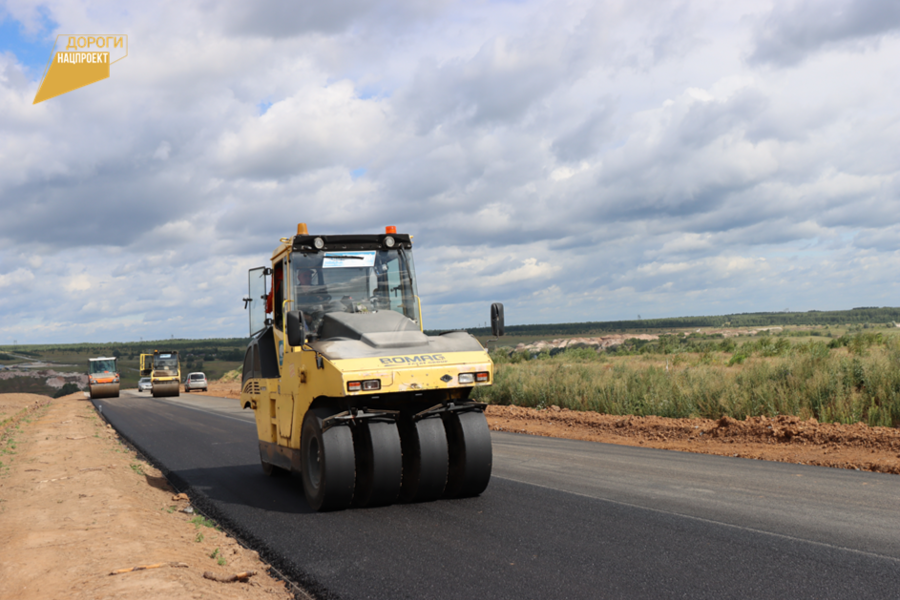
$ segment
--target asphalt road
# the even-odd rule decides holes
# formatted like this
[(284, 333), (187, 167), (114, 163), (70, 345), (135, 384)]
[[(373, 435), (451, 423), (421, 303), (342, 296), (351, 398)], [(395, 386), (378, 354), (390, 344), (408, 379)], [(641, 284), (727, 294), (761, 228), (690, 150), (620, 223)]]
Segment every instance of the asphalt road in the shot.
[(262, 556), (316, 597), (353, 599), (558, 598), (900, 598), (900, 477), (895, 476), (499, 433), (493, 433), (494, 474), (487, 491), (478, 498), (318, 514), (306, 506), (299, 477), (268, 479), (260, 471), (252, 411), (240, 411), (236, 401), (198, 396), (156, 399), (126, 391), (119, 399), (94, 400), (109, 421), (191, 495), (195, 505), (259, 551)]

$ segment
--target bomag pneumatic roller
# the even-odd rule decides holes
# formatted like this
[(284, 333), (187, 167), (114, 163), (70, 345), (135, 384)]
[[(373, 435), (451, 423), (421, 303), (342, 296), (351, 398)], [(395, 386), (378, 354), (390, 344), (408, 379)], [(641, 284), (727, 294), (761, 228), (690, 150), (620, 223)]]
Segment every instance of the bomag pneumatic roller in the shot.
[[(262, 468), (267, 475), (300, 473), (307, 502), (316, 511), (391, 504), (397, 501), (414, 502), (479, 495), (486, 489), (492, 470), (492, 447), (483, 405), (468, 399), (473, 388), (492, 384), (493, 366), (487, 352), (472, 335), (460, 330), (427, 337), (423, 332), (411, 248), (411, 237), (388, 227), (383, 235), (309, 235), (305, 224), (298, 225), (296, 237), (284, 238), (272, 256), (272, 266), (249, 271), (249, 296), (243, 300), (249, 311), (251, 341), (243, 364), (241, 404), (255, 411)], [(503, 334), (502, 304), (492, 305), (492, 323), (496, 335)]]

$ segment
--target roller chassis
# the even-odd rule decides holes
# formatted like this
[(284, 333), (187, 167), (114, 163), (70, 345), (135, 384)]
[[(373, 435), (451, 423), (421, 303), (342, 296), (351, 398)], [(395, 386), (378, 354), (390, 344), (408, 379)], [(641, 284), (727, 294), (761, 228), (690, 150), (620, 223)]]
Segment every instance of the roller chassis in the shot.
[[(311, 507), (319, 511), (388, 505), (397, 502), (426, 502), (440, 499), (478, 496), (488, 487), (492, 464), (490, 434), (484, 414), (485, 404), (466, 399), (469, 389), (382, 394), (378, 397), (320, 397), (311, 402), (308, 409), (291, 414), (299, 423), (299, 436), (291, 426), (292, 438), (273, 436), (264, 439), (279, 415), (263, 408), (276, 402), (279, 379), (247, 379), (243, 390), (260, 390), (257, 394), (242, 392), (242, 406), (255, 409), (257, 424), (260, 431), (259, 452), (263, 472), (271, 477), (294, 473), (302, 478), (306, 497)], [(297, 396), (287, 391), (282, 383), (282, 396)], [(310, 436), (318, 440), (310, 445)]]

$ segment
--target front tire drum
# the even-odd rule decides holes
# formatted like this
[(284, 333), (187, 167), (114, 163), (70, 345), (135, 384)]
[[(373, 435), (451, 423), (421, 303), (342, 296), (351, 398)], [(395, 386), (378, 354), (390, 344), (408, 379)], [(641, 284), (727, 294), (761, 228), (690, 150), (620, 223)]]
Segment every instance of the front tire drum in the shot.
[(301, 469), (305, 495), (310, 507), (317, 511), (341, 510), (346, 508), (352, 503), (355, 483), (355, 458), (352, 434), (348, 425), (337, 425), (323, 432), (321, 417), (309, 411), (304, 419), (301, 437)]
[(119, 397), (120, 383), (103, 383), (101, 384), (94, 384), (89, 386), (89, 391), (91, 399), (98, 398), (112, 398)]
[(484, 413), (479, 411), (443, 413), (442, 418), (446, 431), (450, 457), (448, 478), (443, 497), (454, 498), (476, 496), (482, 493), (489, 483), (492, 467), (492, 452), (490, 432)]
[(399, 422), (403, 455), (403, 468), (401, 500), (405, 502), (425, 502), (439, 499), (443, 494), (446, 484), (449, 464), (447, 438), (442, 419), (438, 416), (414, 421), (408, 417)]
[(388, 505), (396, 501), (401, 489), (402, 461), (400, 437), (395, 422), (370, 421), (355, 426), (353, 430), (354, 449), (356, 458), (356, 479), (354, 495), (354, 505), (364, 507)]

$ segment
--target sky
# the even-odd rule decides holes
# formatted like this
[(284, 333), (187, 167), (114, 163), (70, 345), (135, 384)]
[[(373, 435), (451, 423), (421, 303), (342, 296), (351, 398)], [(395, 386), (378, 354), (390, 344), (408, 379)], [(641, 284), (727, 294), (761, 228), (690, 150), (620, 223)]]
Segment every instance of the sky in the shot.
[[(827, 310), (900, 305), (900, 4), (893, 0), (742, 1), (348, 0), (308, 3), (274, 0), (124, 2), (107, 0), (0, 0), (0, 345), (247, 336), (248, 323), (241, 299), (247, 292), (247, 269), (266, 264), (277, 244), (305, 221), (311, 233), (379, 233), (389, 224), (412, 236), (425, 328), (450, 329), (484, 325), (492, 302), (504, 302), (507, 324), (595, 321), (789, 310)], [(128, 34), (129, 57), (112, 65), (110, 78), (38, 104), (32, 104), (57, 34)]]

